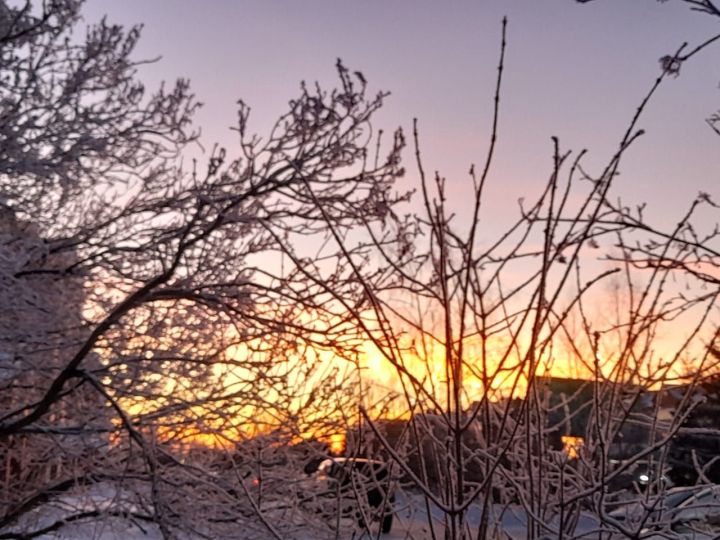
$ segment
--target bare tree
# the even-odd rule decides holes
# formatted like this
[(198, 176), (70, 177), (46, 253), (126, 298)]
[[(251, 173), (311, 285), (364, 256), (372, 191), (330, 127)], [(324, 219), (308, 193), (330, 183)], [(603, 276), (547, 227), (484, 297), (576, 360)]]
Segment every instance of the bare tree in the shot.
[[(522, 534), (528, 538), (619, 537), (637, 538), (645, 528), (672, 535), (671, 524), (651, 512), (668, 487), (661, 479), (668, 469), (667, 452), (672, 439), (697, 404), (693, 392), (702, 369), (713, 359), (707, 340), (716, 347), (717, 278), (716, 229), (702, 235), (691, 222), (698, 208), (717, 209), (708, 195), (702, 193), (672, 232), (645, 222), (642, 205), (632, 211), (611, 198), (624, 155), (644, 132), (638, 126), (645, 108), (667, 77), (677, 75), (674, 66), (697, 52), (676, 51), (647, 92), (604, 168), (593, 176), (583, 168), (583, 153), (564, 152), (555, 138), (549, 177), (534, 202), (520, 201), (519, 219), (494, 241), (480, 246), (477, 232), (482, 228), (486, 185), (490, 180), (499, 126), (502, 73), (504, 69), (505, 30), (504, 26), (487, 156), (481, 167), (470, 167), (471, 205), (469, 212), (448, 208), (444, 177), (426, 175), (416, 126), (415, 146), (423, 209), (415, 228), (396, 228), (394, 242), (387, 245), (388, 232), (366, 222), (367, 233), (390, 274), (381, 283), (364, 274), (363, 263), (348, 252), (344, 253), (370, 302), (367, 309), (350, 309), (359, 330), (397, 375), (399, 401), (406, 428), (391, 435), (381, 413), (366, 403), (360, 409), (362, 420), (349, 444), (349, 453), (388, 458), (408, 484), (408, 498), (425, 511), (426, 527), (410, 533), (429, 538), (486, 538), (507, 533), (505, 515), (519, 511)], [(619, 497), (633, 497), (632, 483), (618, 490), (619, 480), (641, 464), (651, 469), (652, 485), (643, 494), (646, 512), (637, 522), (620, 522), (610, 510)], [(552, 387), (557, 366), (572, 365), (583, 380), (564, 395)], [(687, 383), (666, 419), (660, 411), (665, 394), (681, 381)], [(594, 307), (613, 288), (618, 296), (612, 316)], [(677, 333), (682, 321), (683, 337), (668, 341), (660, 337), (671, 328)], [(639, 445), (622, 444), (633, 429), (641, 433)], [(326, 216), (338, 246), (344, 246), (344, 237)], [(470, 215), (464, 230), (457, 225), (455, 215)], [(564, 448), (551, 442), (565, 434), (571, 437)], [(684, 368), (688, 359), (696, 369), (689, 377)], [(682, 276), (683, 287), (674, 286), (675, 276)], [(479, 512), (479, 523), (468, 517)]]
[[(673, 76), (678, 76), (684, 62), (688, 61), (692, 57), (707, 47), (720, 40), (720, 32), (693, 46), (689, 50), (685, 50), (680, 54), (673, 55), (671, 54), (662, 56), (659, 60), (663, 69)], [(715, 0), (678, 0), (679, 3), (686, 4), (694, 12), (715, 17), (720, 17), (720, 8)], [(706, 122), (711, 129), (720, 135), (720, 110), (706, 118)], [(576, 0), (577, 3), (584, 4), (596, 1), (597, 0)], [(665, 4), (668, 0), (656, 0)]]
[[(655, 520), (652, 509), (666, 487), (657, 479), (644, 493), (645, 520), (620, 523), (610, 511), (613, 483), (638, 463), (648, 463), (659, 480), (667, 468), (667, 446), (695, 406), (693, 390), (716, 351), (717, 231), (701, 234), (692, 223), (698, 209), (717, 209), (710, 196), (702, 193), (674, 231), (666, 232), (611, 198), (623, 157), (640, 135), (640, 116), (664, 79), (711, 41), (687, 53), (684, 47), (668, 58), (604, 169), (592, 175), (583, 169), (583, 152), (571, 154), (553, 138), (549, 175), (534, 202), (520, 201), (518, 220), (492, 243), (479, 243), (498, 136), (505, 43), (503, 30), (488, 151), (483, 165), (470, 168), (470, 219), (463, 230), (448, 206), (445, 178), (425, 174), (417, 126), (414, 135), (422, 215), (399, 217), (398, 207), (408, 196), (394, 191), (405, 140), (399, 131), (386, 144), (370, 123), (386, 94), (368, 95), (365, 77), (338, 64), (339, 88), (329, 91), (307, 84), (264, 139), (251, 135), (248, 106), (239, 102), (236, 151), (214, 147), (205, 165), (182, 165), (182, 151), (197, 140), (191, 121), (197, 105), (185, 80), (149, 95), (137, 79), (132, 52), (140, 33), (102, 22), (90, 28), (82, 44), (68, 38), (77, 25), (81, 1), (61, 0), (41, 6), (0, 4), (0, 300), (0, 453), (3, 465), (1, 538), (30, 538), (89, 521), (123, 520), (140, 529), (153, 526), (165, 538), (187, 535), (209, 538), (258, 537), (379, 535), (364, 506), (348, 520), (339, 493), (324, 500), (314, 496), (313, 479), (299, 474), (303, 462), (328, 456), (327, 440), (349, 429), (347, 455), (386, 460), (391, 470), (387, 477), (349, 483), (357, 504), (374, 488), (388, 506), (395, 491), (427, 519), (415, 537), (484, 538), (503, 535), (503, 513), (519, 512), (522, 532), (528, 538), (618, 535), (636, 539), (646, 525), (671, 535), (670, 523)], [(365, 369), (371, 348), (394, 370), (398, 384), (390, 395), (373, 388)], [(568, 393), (553, 390), (553, 366), (571, 362), (586, 381)], [(668, 383), (688, 382), (670, 419), (659, 414)], [(660, 340), (664, 327), (688, 320), (684, 339), (668, 346)], [(642, 427), (643, 443), (618, 455), (619, 442), (633, 425)], [(618, 291), (612, 317), (593, 308), (608, 290)], [(691, 292), (671, 284), (680, 275)], [(685, 360), (701, 369), (683, 372)]]
[[(264, 140), (249, 134), (249, 107), (240, 102), (236, 129), (241, 139), (236, 158), (216, 146), (204, 166), (181, 167), (180, 152), (197, 138), (190, 121), (197, 104), (184, 80), (149, 95), (137, 78), (133, 50), (141, 32), (101, 22), (89, 28), (84, 43), (69, 38), (79, 19), (80, 2), (65, 0), (36, 6), (0, 3), (0, 152), (2, 196), (2, 361), (0, 428), (3, 476), (1, 529), (10, 537), (32, 537), (81, 521), (124, 514), (157, 525), (166, 539), (184, 530), (215, 538), (210, 523), (228, 526), (239, 519), (259, 525), (260, 534), (277, 533), (251, 489), (243, 491), (253, 460), (240, 450), (258, 434), (272, 434), (283, 446), (312, 437), (330, 436), (345, 430), (344, 412), (357, 397), (343, 383), (355, 377), (352, 369), (327, 365), (324, 350), (353, 359), (360, 345), (346, 330), (353, 323), (331, 296), (360, 307), (367, 300), (357, 294), (344, 255), (317, 239), (329, 235), (328, 220), (348, 240), (357, 224), (391, 219), (392, 207), (405, 196), (393, 193), (393, 180), (402, 173), (398, 157), (404, 141), (397, 133), (385, 157), (371, 155), (371, 118), (386, 95), (367, 96), (365, 80), (338, 63), (339, 88), (329, 91), (306, 85)], [(183, 464), (199, 442), (224, 448), (239, 480), (228, 486), (202, 464)], [(110, 490), (114, 505), (83, 506), (101, 489)], [(79, 506), (68, 509), (68, 502), (82, 487), (87, 496)], [(34, 510), (50, 500), (57, 500), (56, 512)], [(360, 242), (349, 251), (361, 258), (368, 249)], [(196, 517), (213, 506), (215, 521)], [(290, 254), (297, 264), (291, 269), (283, 264)]]

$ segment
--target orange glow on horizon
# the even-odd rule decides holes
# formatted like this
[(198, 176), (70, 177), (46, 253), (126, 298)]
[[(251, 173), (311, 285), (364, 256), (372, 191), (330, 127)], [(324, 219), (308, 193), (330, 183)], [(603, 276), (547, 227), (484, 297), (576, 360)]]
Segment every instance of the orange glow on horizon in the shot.
[(346, 444), (346, 438), (344, 433), (338, 433), (330, 436), (328, 441), (330, 452), (335, 455), (341, 455), (344, 453)]
[[(159, 428), (155, 435), (161, 440), (219, 448), (227, 448), (247, 439), (282, 431), (284, 439), (293, 441), (314, 440), (325, 443), (332, 454), (341, 455), (345, 450), (345, 433), (338, 432), (338, 427), (352, 427), (359, 417), (359, 405), (363, 406), (372, 419), (407, 419), (412, 414), (447, 407), (448, 372), (445, 347), (428, 332), (424, 335), (403, 334), (394, 348), (384, 352), (372, 341), (364, 341), (355, 359), (341, 358), (330, 350), (307, 348), (301, 351), (272, 347), (273, 343), (258, 339), (249, 343), (232, 334), (227, 341), (236, 343), (224, 351), (233, 362), (213, 364), (213, 376), (220, 382), (221, 392), (231, 395), (239, 388), (244, 393), (246, 385), (255, 384), (263, 393), (256, 396), (269, 407), (278, 402), (278, 414), (241, 401), (233, 402), (223, 410), (222, 418), (208, 413), (201, 405), (188, 411), (202, 421), (202, 427)], [(466, 409), (485, 397), (492, 401), (525, 396), (529, 374), (526, 360), (530, 346), (530, 336), (523, 329), (514, 340), (511, 329), (494, 335), (485, 343), (476, 335), (465, 338), (463, 349), (463, 374), (462, 407)], [(534, 375), (586, 379), (593, 378), (593, 349), (580, 327), (569, 338), (552, 336), (552, 343), (536, 354)], [(601, 377), (612, 378), (618, 355), (614, 350), (622, 350), (623, 334), (606, 332), (599, 348), (597, 362)], [(324, 401), (311, 401), (316, 387), (330, 388), (327, 392), (354, 392), (356, 384), (358, 390), (355, 402), (340, 407), (327, 393)], [(179, 384), (177, 379), (163, 378), (166, 395), (192, 390), (192, 385)], [(124, 403), (130, 415), (148, 413), (154, 406), (136, 401)], [(268, 375), (283, 380), (289, 390), (285, 395), (271, 385), (261, 386)], [(562, 440), (569, 457), (576, 457), (579, 446)], [(656, 333), (654, 345), (665, 345), (665, 336)], [(201, 390), (193, 401), (201, 404), (204, 394)], [(418, 397), (424, 400), (422, 407), (412, 408)], [(265, 371), (257, 374), (257, 365), (266, 366)], [(254, 355), (265, 355), (260, 363)], [(430, 400), (423, 392), (434, 397)]]

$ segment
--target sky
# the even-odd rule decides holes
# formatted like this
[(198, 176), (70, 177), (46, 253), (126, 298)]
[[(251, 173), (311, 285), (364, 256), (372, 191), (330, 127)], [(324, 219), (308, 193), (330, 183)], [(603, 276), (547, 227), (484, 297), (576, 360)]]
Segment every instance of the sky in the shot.
[[(519, 215), (517, 199), (531, 200), (542, 191), (552, 171), (553, 136), (558, 136), (562, 150), (589, 150), (583, 164), (589, 173), (599, 174), (615, 152), (639, 104), (662, 71), (658, 60), (688, 41), (690, 49), (720, 32), (720, 19), (693, 12), (680, 0), (597, 0), (583, 5), (571, 0), (455, 0), (451, 2), (417, 0), (86, 0), (84, 15), (88, 24), (106, 15), (112, 23), (145, 25), (135, 58), (157, 60), (139, 67), (139, 76), (150, 89), (180, 77), (189, 78), (196, 97), (205, 104), (196, 117), (205, 150), (218, 143), (234, 156), (237, 99), (251, 106), (250, 130), (263, 136), (299, 93), (300, 82), (319, 82), (325, 89), (337, 84), (335, 61), (340, 57), (348, 68), (361, 71), (369, 82), (370, 96), (380, 89), (391, 93), (373, 126), (386, 132), (400, 126), (409, 134), (417, 117), (425, 170), (447, 177), (448, 205), (460, 224), (467, 224), (472, 208), (470, 164), (482, 165), (489, 144), (502, 21), (507, 16), (507, 44), (501, 100), (498, 147), (486, 193), (477, 242), (488, 246)], [(720, 107), (720, 41), (683, 65), (679, 78), (667, 78), (637, 125), (646, 132), (626, 154), (610, 198), (620, 198), (629, 208), (647, 202), (645, 214), (653, 225), (670, 231), (701, 191), (720, 201), (720, 137), (704, 121)], [(659, 330), (654, 342), (660, 358), (667, 358), (691, 331), (697, 312), (690, 312), (688, 319), (672, 321)], [(379, 355), (367, 354), (376, 382), (392, 387), (394, 378)], [(401, 191), (419, 185), (412, 148), (404, 153), (408, 172), (397, 188)], [(613, 302), (605, 285), (592, 298), (593, 315), (602, 318)], [(701, 225), (710, 229), (719, 218), (717, 209), (700, 216)], [(578, 375), (562, 360), (553, 366), (559, 376)], [(590, 273), (614, 262), (592, 261)], [(410, 207), (422, 207), (418, 196)]]
[[(340, 57), (348, 68), (361, 71), (369, 82), (370, 95), (381, 89), (392, 93), (373, 124), (387, 133), (400, 125), (409, 134), (417, 117), (425, 171), (439, 171), (447, 180), (448, 204), (458, 224), (467, 225), (471, 211), (469, 165), (483, 163), (489, 142), (502, 19), (508, 17), (506, 61), (501, 99), (498, 147), (486, 193), (477, 242), (488, 246), (518, 217), (518, 198), (530, 201), (541, 192), (552, 170), (552, 136), (558, 136), (563, 150), (589, 150), (583, 166), (590, 174), (599, 174), (615, 151), (636, 109), (660, 73), (659, 57), (673, 53), (686, 41), (691, 48), (720, 32), (720, 19), (694, 12), (681, 0), (597, 0), (583, 5), (571, 0), (457, 0), (450, 2), (422, 0), (205, 0), (86, 0), (84, 12), (88, 24), (107, 14), (108, 21), (128, 25), (143, 23), (144, 31), (135, 58), (159, 60), (141, 67), (139, 74), (150, 89), (178, 77), (190, 78), (196, 97), (205, 104), (196, 117), (205, 150), (218, 143), (232, 156), (238, 135), (229, 129), (236, 123), (236, 101), (241, 98), (252, 107), (250, 130), (264, 136), (298, 93), (301, 80), (331, 88), (336, 84), (335, 61)], [(626, 154), (610, 198), (631, 207), (647, 202), (645, 214), (652, 225), (671, 231), (700, 191), (720, 201), (720, 138), (704, 121), (720, 107), (720, 41), (683, 65), (679, 77), (666, 80), (637, 125), (646, 132)], [(408, 173), (397, 188), (402, 191), (419, 185), (411, 147), (404, 154)], [(718, 210), (705, 210), (698, 223), (707, 231), (718, 221)], [(676, 324), (660, 339), (682, 340), (683, 330)], [(409, 210), (421, 208), (421, 198), (416, 197)], [(597, 310), (606, 309), (601, 290)], [(590, 270), (612, 263), (594, 261)]]
[[(482, 163), (488, 145), (502, 18), (508, 16), (508, 44), (502, 95), (498, 152), (488, 193), (486, 234), (492, 236), (495, 224), (515, 213), (518, 198), (538, 193), (551, 172), (552, 136), (558, 136), (565, 150), (589, 149), (588, 172), (599, 172), (615, 149), (635, 109), (659, 73), (659, 58), (676, 50), (681, 43), (697, 44), (720, 31), (720, 19), (695, 13), (678, 0), (599, 0), (582, 5), (570, 0), (453, 1), (397, 0), (382, 1), (284, 0), (88, 0), (84, 10), (87, 23), (106, 15), (109, 21), (124, 24), (143, 23), (144, 31), (136, 58), (161, 58), (139, 72), (150, 88), (179, 77), (189, 77), (197, 97), (204, 105), (197, 118), (207, 150), (217, 141), (231, 152), (238, 139), (229, 129), (235, 123), (237, 98), (252, 106), (251, 129), (262, 136), (297, 94), (301, 80), (333, 87), (335, 59), (341, 58), (350, 69), (363, 71), (372, 91), (383, 89), (392, 92), (374, 126), (388, 131), (400, 125), (409, 133), (413, 118), (418, 118), (425, 168), (447, 177), (450, 200), (460, 217), (464, 215), (470, 163)], [(639, 124), (648, 132), (627, 156), (615, 194), (631, 205), (648, 202), (648, 216), (660, 223), (674, 224), (687, 204), (702, 190), (719, 199), (720, 139), (703, 120), (720, 107), (720, 47), (719, 43), (683, 66), (680, 77), (667, 81)], [(408, 187), (418, 180), (411, 153), (406, 153)]]

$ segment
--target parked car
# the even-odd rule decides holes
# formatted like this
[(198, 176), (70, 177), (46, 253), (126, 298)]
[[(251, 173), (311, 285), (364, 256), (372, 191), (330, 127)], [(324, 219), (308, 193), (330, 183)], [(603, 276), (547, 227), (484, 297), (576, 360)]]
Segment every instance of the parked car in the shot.
[(393, 484), (388, 464), (382, 461), (351, 457), (349, 458), (331, 458), (321, 461), (313, 474), (316, 481), (316, 499), (321, 500), (321, 510), (331, 518), (336, 517), (339, 511), (342, 518), (353, 517), (363, 527), (379, 521), (381, 532), (386, 533), (391, 531), (393, 520), (393, 506), (395, 499)]
[(609, 513), (609, 517), (629, 526), (640, 527), (644, 539), (667, 538), (663, 532), (671, 531), (681, 538), (690, 538), (701, 540), (720, 537), (720, 485), (705, 485), (703, 486), (685, 487), (668, 489), (662, 494), (645, 499), (639, 499), (623, 505)]
[[(615, 476), (609, 485), (610, 492), (621, 492), (626, 490), (633, 491), (638, 490), (643, 491), (652, 485), (661, 486), (666, 489), (673, 487), (674, 485), (669, 476), (667, 469), (659, 472), (656, 464), (652, 464), (644, 460), (639, 460), (631, 463), (622, 474)], [(620, 466), (626, 466), (625, 462), (621, 460), (611, 459), (609, 463), (612, 470)]]

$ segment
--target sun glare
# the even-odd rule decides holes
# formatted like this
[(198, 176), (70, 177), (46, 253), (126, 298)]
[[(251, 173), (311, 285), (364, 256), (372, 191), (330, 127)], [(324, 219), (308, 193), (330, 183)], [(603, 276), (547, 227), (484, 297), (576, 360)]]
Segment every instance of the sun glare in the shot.
[(563, 450), (567, 456), (571, 459), (577, 459), (580, 451), (584, 444), (584, 438), (575, 436), (567, 436), (561, 436), (561, 441), (563, 445)]

